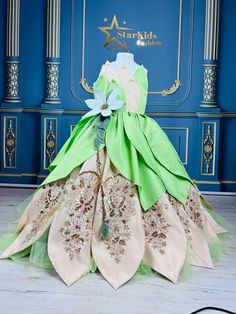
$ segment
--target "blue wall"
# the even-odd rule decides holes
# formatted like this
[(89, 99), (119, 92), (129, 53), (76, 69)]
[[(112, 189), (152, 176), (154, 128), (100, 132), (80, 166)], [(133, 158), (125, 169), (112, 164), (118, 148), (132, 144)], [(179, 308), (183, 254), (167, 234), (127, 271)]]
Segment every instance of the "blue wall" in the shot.
[[(44, 139), (48, 131), (50, 118), (54, 129), (57, 152), (68, 137), (72, 129), (86, 109), (83, 100), (92, 96), (80, 85), (82, 52), (82, 1), (62, 0), (61, 7), (61, 44), (59, 92), (62, 103), (45, 108), (44, 103), (46, 76), (45, 60), (46, 40), (46, 0), (21, 0), (20, 23), (20, 67), (19, 80), (21, 103), (17, 105), (4, 103), (6, 81), (4, 76), (5, 68), (6, 0), (2, 0), (0, 4), (0, 68), (1, 72), (0, 95), (2, 103), (0, 108), (1, 128), (0, 182), (17, 183), (40, 183), (48, 174), (46, 167), (49, 163), (44, 144)], [(236, 49), (235, 37), (236, 33), (235, 22), (236, 4), (234, 0), (221, 1), (220, 14), (219, 53), (217, 84), (217, 95), (219, 107), (213, 110), (200, 107), (203, 85), (203, 62), (205, 19), (205, 1), (183, 0), (180, 57), (180, 76), (181, 86), (172, 95), (149, 94), (146, 112), (160, 124), (176, 148), (191, 177), (195, 180), (202, 190), (236, 191), (236, 165), (235, 161), (236, 149), (234, 138), (236, 131), (236, 97), (234, 92), (236, 65), (235, 59)], [(156, 33), (161, 45), (157, 47), (142, 47), (135, 45), (135, 40), (126, 39), (130, 52), (134, 53), (136, 62), (148, 68), (149, 91), (158, 91), (171, 87), (177, 75), (179, 22), (179, 0), (140, 1), (130, 0), (128, 10), (126, 0), (115, 4), (110, 0), (98, 1), (86, 0), (84, 66), (86, 79), (90, 87), (96, 79), (102, 65), (107, 60), (114, 60), (118, 51), (124, 51), (120, 48), (112, 51), (103, 47), (105, 36), (97, 27), (109, 25), (115, 13), (120, 25), (134, 30), (150, 30)], [(215, 172), (211, 175), (202, 174), (201, 165), (203, 139), (202, 135), (203, 123), (214, 122), (216, 127), (213, 131), (215, 138)], [(17, 123), (15, 131), (17, 148), (16, 153), (16, 167), (4, 167), (4, 149), (4, 123), (9, 115)], [(103, 21), (106, 16), (108, 21)]]

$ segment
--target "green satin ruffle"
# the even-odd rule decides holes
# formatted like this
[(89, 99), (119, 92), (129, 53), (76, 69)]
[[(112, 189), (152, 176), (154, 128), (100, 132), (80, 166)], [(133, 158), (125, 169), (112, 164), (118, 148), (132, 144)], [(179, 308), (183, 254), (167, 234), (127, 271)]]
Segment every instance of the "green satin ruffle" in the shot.
[[(105, 145), (109, 156), (112, 162), (122, 175), (133, 182), (137, 186), (141, 204), (144, 210), (149, 209), (157, 199), (167, 191), (181, 202), (185, 202), (187, 198), (190, 184), (193, 184), (179, 158), (177, 153), (164, 132), (154, 120), (145, 115), (129, 112), (119, 112), (111, 115), (110, 121), (106, 131)], [(51, 172), (40, 186), (64, 178), (69, 175), (74, 168), (79, 166), (90, 157), (96, 153), (93, 143), (95, 136), (92, 128), (96, 121), (97, 116), (92, 116), (79, 121), (71, 135), (48, 168)], [(103, 144), (100, 148), (104, 148)]]

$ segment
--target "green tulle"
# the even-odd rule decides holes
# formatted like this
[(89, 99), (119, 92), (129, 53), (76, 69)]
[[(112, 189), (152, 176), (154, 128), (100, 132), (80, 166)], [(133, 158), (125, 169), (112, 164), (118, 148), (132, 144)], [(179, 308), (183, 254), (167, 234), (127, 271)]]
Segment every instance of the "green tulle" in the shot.
[[(23, 262), (27, 261), (36, 266), (48, 269), (54, 269), (52, 264), (48, 256), (47, 247), (49, 229), (50, 227), (42, 234), (40, 238), (29, 247), (9, 257), (13, 261)], [(217, 234), (218, 238), (222, 241), (212, 243), (210, 240), (208, 243), (209, 250), (214, 264), (218, 261), (222, 255), (230, 254), (230, 241), (233, 234), (233, 225), (213, 209), (212, 205), (207, 202), (203, 197), (202, 200), (202, 204), (219, 225), (229, 232)], [(7, 233), (0, 237), (0, 253), (4, 250), (16, 239), (17, 235), (14, 231), (15, 227), (14, 223), (10, 228), (11, 232)], [(192, 266), (189, 260), (189, 253), (187, 253), (184, 263), (179, 276), (178, 281), (189, 281), (192, 277)], [(136, 275), (141, 275), (145, 276), (156, 275), (160, 277), (164, 277), (160, 273), (156, 272), (142, 261), (139, 266), (135, 274)], [(31, 200), (35, 192), (18, 205), (17, 210), (20, 215), (21, 215)], [(92, 259), (89, 268), (85, 274), (86, 275), (97, 272), (99, 271), (93, 258)]]

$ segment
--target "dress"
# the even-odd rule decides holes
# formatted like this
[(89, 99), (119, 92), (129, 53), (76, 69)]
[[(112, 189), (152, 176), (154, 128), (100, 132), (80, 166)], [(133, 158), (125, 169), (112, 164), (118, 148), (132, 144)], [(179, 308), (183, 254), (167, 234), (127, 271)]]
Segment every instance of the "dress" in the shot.
[[(148, 86), (147, 70), (142, 64), (131, 75), (125, 65), (118, 70), (108, 60), (103, 65), (93, 87), (106, 93), (115, 89), (119, 91), (118, 99), (125, 101), (122, 107), (112, 112), (109, 122), (105, 130), (105, 139), (98, 150), (93, 146), (95, 137), (94, 127), (98, 120), (98, 115), (84, 116), (77, 124), (69, 137), (48, 168), (50, 172), (48, 176), (30, 197), (20, 205), (23, 209), (13, 236), (7, 239), (7, 235), (0, 240), (2, 247), (0, 258), (20, 259), (25, 256), (29, 256), (31, 261), (40, 267), (53, 267), (68, 287), (89, 272), (98, 271), (116, 289), (132, 278), (135, 273), (150, 270), (168, 279), (176, 284), (186, 264), (214, 269), (213, 259), (220, 256), (226, 247), (224, 236), (230, 233), (226, 220), (214, 211), (212, 207), (203, 197), (187, 173), (177, 153), (165, 133), (156, 122), (145, 114)], [(105, 226), (105, 232), (100, 231)]]

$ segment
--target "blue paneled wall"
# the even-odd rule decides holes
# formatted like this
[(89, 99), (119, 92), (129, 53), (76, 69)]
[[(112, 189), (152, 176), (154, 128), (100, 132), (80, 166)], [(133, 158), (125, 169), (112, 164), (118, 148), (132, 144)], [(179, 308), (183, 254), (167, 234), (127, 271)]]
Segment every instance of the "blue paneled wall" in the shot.
[[(1, 73), (0, 90), (1, 104), (0, 108), (1, 126), (0, 183), (40, 183), (48, 174), (47, 168), (81, 117), (87, 110), (84, 100), (91, 97), (91, 87), (106, 60), (113, 61), (119, 51), (128, 51), (134, 54), (136, 63), (142, 64), (148, 69), (149, 91), (146, 113), (158, 122), (172, 142), (188, 172), (202, 190), (236, 191), (236, 172), (234, 135), (236, 131), (236, 97), (234, 92), (236, 67), (235, 56), (236, 50), (234, 21), (236, 10), (236, 4), (234, 0), (221, 1), (219, 6), (219, 0), (188, 0), (128, 1), (122, 0), (116, 3), (110, 0), (97, 1), (87, 0), (36, 0), (32, 1), (4, 0), (0, 2), (0, 67)], [(212, 20), (216, 20), (216, 25), (208, 28)]]

